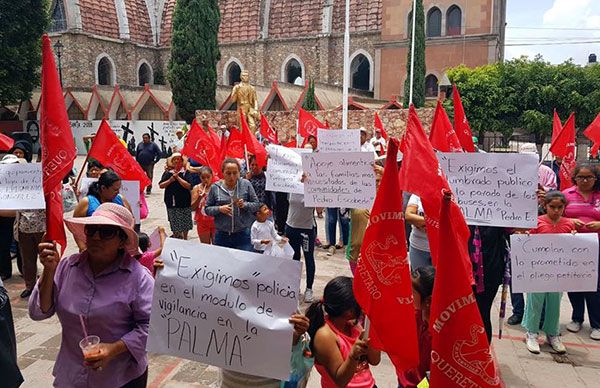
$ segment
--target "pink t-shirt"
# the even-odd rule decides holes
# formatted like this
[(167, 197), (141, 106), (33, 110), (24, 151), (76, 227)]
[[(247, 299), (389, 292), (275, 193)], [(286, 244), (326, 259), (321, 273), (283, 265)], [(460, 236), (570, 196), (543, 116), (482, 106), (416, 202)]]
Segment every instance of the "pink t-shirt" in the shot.
[(570, 219), (565, 217), (561, 217), (555, 225), (552, 220), (549, 219), (547, 215), (543, 215), (538, 217), (538, 227), (530, 231), (530, 233), (535, 234), (560, 233), (570, 233), (576, 230), (574, 222)]
[[(585, 223), (596, 221), (600, 221), (600, 192), (598, 191), (593, 192), (587, 200), (581, 195), (575, 186), (562, 191), (568, 201), (565, 209), (564, 216), (573, 219), (578, 219)], [(583, 226), (579, 231), (585, 233), (596, 233), (599, 231), (590, 230)]]
[(155, 251), (151, 251), (149, 250), (142, 254), (139, 260), (138, 260), (140, 264), (141, 264), (145, 267), (150, 271), (150, 273), (154, 275), (154, 264), (155, 254), (154, 256)]

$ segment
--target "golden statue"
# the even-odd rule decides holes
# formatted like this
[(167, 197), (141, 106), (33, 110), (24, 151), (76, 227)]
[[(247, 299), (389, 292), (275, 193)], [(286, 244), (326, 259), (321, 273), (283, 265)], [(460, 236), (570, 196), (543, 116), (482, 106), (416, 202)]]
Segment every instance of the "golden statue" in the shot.
[(254, 134), (256, 130), (256, 121), (260, 119), (257, 95), (254, 87), (249, 82), (249, 72), (245, 70), (241, 72), (241, 82), (233, 87), (233, 90), (231, 96), (233, 102), (237, 104), (238, 120), (239, 127), (241, 130), (240, 116), (239, 112), (243, 112), (249, 127), (250, 131)]

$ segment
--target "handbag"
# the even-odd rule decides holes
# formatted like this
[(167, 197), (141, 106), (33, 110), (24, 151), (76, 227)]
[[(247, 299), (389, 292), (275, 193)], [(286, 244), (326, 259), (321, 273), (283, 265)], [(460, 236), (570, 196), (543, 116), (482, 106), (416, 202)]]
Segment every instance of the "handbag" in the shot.
[(314, 364), (314, 359), (310, 350), (310, 337), (307, 333), (303, 334), (298, 343), (292, 348), (291, 363), (291, 371), (289, 379), (280, 383), (280, 388), (305, 388), (308, 382), (311, 370)]

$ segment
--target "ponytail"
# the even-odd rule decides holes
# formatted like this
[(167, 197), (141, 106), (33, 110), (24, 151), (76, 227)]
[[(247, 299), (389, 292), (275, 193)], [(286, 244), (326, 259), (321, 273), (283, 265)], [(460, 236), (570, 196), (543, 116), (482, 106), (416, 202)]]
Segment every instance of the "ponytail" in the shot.
[(311, 304), (307, 310), (305, 314), (310, 322), (309, 327), (307, 331), (310, 337), (310, 347), (313, 351), (314, 355), (314, 339), (318, 330), (325, 324), (324, 305), (323, 301), (321, 300)]

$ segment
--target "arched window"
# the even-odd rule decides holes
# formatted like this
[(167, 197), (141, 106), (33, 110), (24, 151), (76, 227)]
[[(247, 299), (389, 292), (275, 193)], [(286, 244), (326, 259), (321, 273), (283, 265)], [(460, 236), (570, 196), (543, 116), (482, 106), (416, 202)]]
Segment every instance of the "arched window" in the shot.
[(66, 15), (64, 5), (62, 0), (55, 0), (53, 6), (51, 16), (51, 24), (49, 30), (50, 32), (54, 32), (65, 31), (67, 27)]
[(425, 78), (425, 96), (428, 97), (437, 97), (438, 95), (438, 79), (435, 75), (431, 74)]
[(287, 63), (285, 67), (285, 82), (293, 84), (297, 84), (301, 85), (303, 84), (303, 80), (302, 67), (299, 61), (292, 57)]
[(351, 87), (355, 89), (361, 90), (370, 91), (371, 71), (371, 65), (369, 60), (366, 56), (362, 54), (358, 54), (352, 60), (350, 69), (351, 75)]
[(138, 70), (138, 82), (139, 86), (143, 86), (146, 84), (151, 84), (153, 83), (152, 76), (152, 70), (150, 66), (145, 62), (142, 62), (139, 67)]
[(426, 28), (427, 37), (437, 37), (441, 36), (441, 30), (442, 14), (439, 8), (435, 7), (432, 7), (427, 14), (427, 30)]
[(228, 66), (226, 71), (227, 75), (227, 78), (226, 83), (231, 86), (232, 86), (241, 81), (241, 70), (242, 72), (240, 65), (236, 62), (231, 62)]
[(446, 17), (446, 35), (461, 35), (462, 14), (461, 10), (458, 6), (454, 5), (448, 9)]
[(115, 70), (111, 61), (108, 56), (104, 56), (98, 61), (97, 68), (97, 81), (98, 85), (106, 85), (111, 86), (115, 84), (115, 79), (114, 74)]

